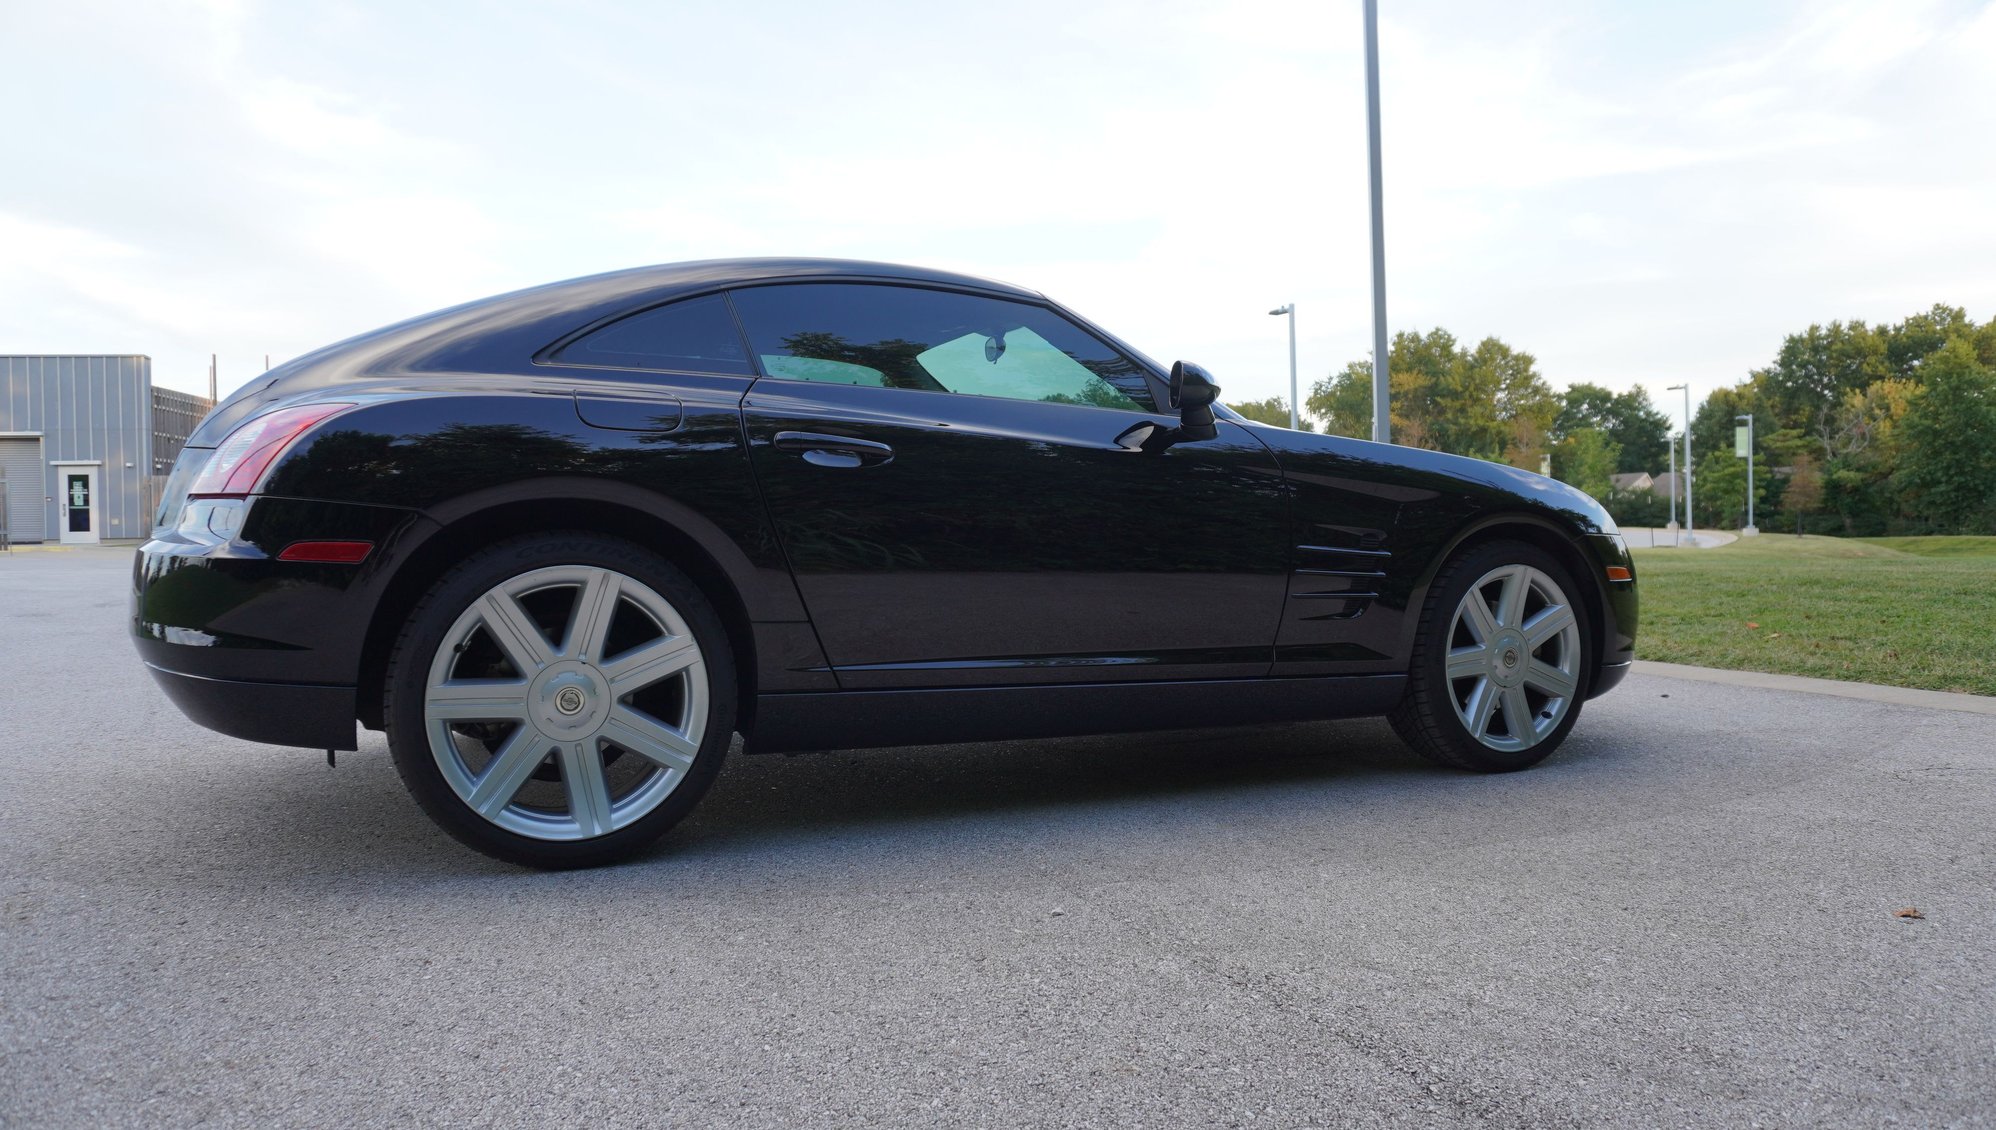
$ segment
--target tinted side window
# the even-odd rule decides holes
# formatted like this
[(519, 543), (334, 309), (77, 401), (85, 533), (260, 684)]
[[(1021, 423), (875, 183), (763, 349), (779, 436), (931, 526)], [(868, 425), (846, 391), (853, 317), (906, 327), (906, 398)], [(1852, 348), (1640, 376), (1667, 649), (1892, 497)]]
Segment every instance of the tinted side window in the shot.
[(712, 295), (665, 305), (621, 319), (564, 346), (554, 359), (565, 364), (754, 375), (724, 296)]
[(768, 376), (786, 379), (948, 392), (1149, 411), (1154, 401), (1140, 367), (1056, 314), (1036, 306), (950, 292), (873, 284), (790, 284), (742, 289), (732, 294), (755, 353)]

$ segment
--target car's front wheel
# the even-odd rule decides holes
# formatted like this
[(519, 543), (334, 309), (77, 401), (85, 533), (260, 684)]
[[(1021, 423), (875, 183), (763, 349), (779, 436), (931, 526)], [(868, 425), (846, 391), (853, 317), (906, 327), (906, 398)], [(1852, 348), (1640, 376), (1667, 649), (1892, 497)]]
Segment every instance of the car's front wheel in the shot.
[(1503, 540), (1475, 546), (1446, 565), (1434, 582), (1417, 632), (1406, 698), (1389, 717), (1396, 731), (1414, 750), (1443, 765), (1482, 772), (1518, 770), (1539, 763), (1559, 746), (1578, 718), (1593, 660), (1585, 610), (1576, 602), (1581, 590), (1566, 569), (1546, 551), (1522, 542)]
[(475, 554), (437, 582), (413, 612), (389, 660), (384, 711), (393, 758), (403, 779), (423, 809), (461, 842), (499, 858), (538, 868), (591, 866), (623, 858), (651, 843), (690, 811), (711, 782), (732, 738), (735, 688), (731, 655), (720, 620), (695, 584), (671, 564), (628, 542), (592, 534), (560, 533), (512, 540)]

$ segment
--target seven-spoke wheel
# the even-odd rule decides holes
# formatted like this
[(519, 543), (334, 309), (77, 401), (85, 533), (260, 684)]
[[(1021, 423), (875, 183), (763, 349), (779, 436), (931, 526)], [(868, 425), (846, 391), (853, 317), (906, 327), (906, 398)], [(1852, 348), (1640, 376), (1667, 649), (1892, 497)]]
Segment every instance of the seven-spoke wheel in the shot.
[(1445, 667), (1455, 712), (1472, 737), (1493, 749), (1514, 753), (1532, 747), (1549, 735), (1575, 701), (1580, 653), (1578, 621), (1563, 590), (1546, 574), (1525, 564), (1510, 564), (1489, 571), (1473, 584), (1459, 602), (1451, 629)]
[(1583, 610), (1573, 602), (1576, 585), (1552, 556), (1533, 546), (1509, 541), (1482, 544), (1449, 564), (1437, 577), (1419, 627), (1407, 698), (1390, 717), (1401, 737), (1425, 756), (1451, 766), (1488, 771), (1524, 768), (1548, 756), (1571, 727), (1583, 699), (1589, 652)]
[(390, 735), (398, 765), (424, 807), (462, 840), (500, 857), (546, 867), (600, 862), (635, 850), (676, 822), (710, 781), (732, 727), (725, 639), (699, 590), (669, 565), (622, 542), (582, 535), (556, 535), (503, 546), (473, 559), (444, 579), (413, 616), (389, 673)]

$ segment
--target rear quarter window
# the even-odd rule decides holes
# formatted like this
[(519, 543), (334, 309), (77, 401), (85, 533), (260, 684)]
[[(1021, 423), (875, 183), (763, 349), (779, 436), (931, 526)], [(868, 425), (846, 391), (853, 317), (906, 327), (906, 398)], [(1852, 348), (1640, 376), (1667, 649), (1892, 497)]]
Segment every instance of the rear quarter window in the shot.
[(752, 376), (754, 372), (732, 314), (723, 295), (710, 295), (653, 308), (617, 320), (561, 347), (551, 360), (564, 364), (631, 369), (678, 371)]

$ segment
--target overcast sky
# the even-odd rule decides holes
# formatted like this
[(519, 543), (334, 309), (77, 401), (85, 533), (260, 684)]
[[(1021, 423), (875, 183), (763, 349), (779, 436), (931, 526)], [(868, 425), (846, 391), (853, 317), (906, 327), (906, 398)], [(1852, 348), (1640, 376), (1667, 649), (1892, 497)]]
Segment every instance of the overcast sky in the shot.
[[(149, 353), (159, 385), (204, 390), (208, 353), (219, 352), (225, 393), (274, 360), (428, 309), (541, 282), (638, 264), (717, 256), (806, 254), (885, 259), (968, 271), (1044, 290), (1165, 360), (1204, 362), (1235, 401), (1286, 391), (1286, 338), (1270, 307), (1297, 302), (1304, 384), (1369, 352), (1362, 25), (1358, 0), (1242, 4), (1004, 3), (203, 3), (0, 0), (0, 352)], [(1389, 311), (1393, 329), (1444, 327), (1471, 341), (1491, 333), (1534, 354), (1550, 382), (1661, 387), (1689, 379), (1697, 396), (1769, 361), (1784, 333), (1834, 318), (1896, 319), (1940, 300), (1996, 315), (1996, 3), (1432, 2), (1381, 0)]]

